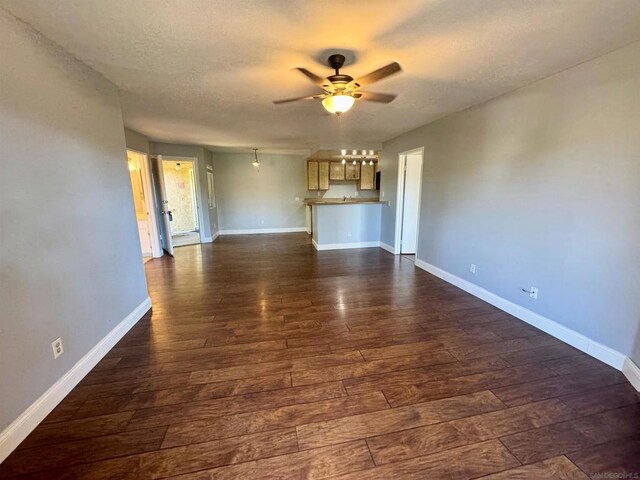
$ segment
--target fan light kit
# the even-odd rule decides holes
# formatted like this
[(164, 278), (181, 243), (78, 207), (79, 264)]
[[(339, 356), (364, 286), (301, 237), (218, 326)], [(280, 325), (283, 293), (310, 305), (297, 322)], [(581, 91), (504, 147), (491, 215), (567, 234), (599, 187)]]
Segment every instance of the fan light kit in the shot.
[(288, 99), (273, 101), (274, 105), (309, 99), (321, 100), (323, 107), (329, 112), (338, 116), (351, 109), (357, 99), (381, 103), (388, 103), (394, 100), (396, 95), (360, 91), (360, 88), (371, 84), (401, 71), (400, 65), (395, 61), (358, 79), (339, 73), (345, 62), (345, 55), (333, 54), (328, 59), (329, 66), (334, 69), (335, 74), (323, 78), (304, 68), (295, 68), (322, 89), (323, 93)]
[(355, 98), (349, 95), (336, 94), (326, 97), (322, 100), (322, 104), (325, 109), (329, 112), (334, 114), (339, 115), (349, 110), (353, 105), (355, 101)]
[(253, 166), (258, 167), (259, 167), (260, 164), (258, 159), (257, 154), (258, 149), (254, 148), (254, 160), (252, 163)]

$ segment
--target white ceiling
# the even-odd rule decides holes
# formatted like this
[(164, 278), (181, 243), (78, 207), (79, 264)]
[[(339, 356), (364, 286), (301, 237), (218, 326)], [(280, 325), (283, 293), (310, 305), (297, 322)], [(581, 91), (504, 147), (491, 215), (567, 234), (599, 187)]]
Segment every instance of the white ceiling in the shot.
[[(0, 0), (1, 5), (115, 83), (121, 89), (125, 124), (155, 140), (225, 147), (295, 148), (364, 146), (376, 144), (450, 113), (478, 103), (636, 41), (640, 40), (640, 0), (629, 0), (338, 0)], [(361, 102), (340, 118), (327, 115), (317, 100), (277, 106), (271, 100), (316, 93), (316, 87), (291, 67), (304, 66), (325, 77), (332, 71), (318, 62), (335, 50), (346, 51), (349, 65), (343, 71), (357, 77), (392, 61), (399, 61), (405, 72), (364, 89), (400, 95), (389, 105)]]

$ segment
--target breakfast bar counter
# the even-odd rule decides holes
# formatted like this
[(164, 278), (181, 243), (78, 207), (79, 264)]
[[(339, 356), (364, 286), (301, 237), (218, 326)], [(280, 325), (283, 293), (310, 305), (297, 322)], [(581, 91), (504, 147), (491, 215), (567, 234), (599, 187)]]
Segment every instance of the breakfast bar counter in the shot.
[(319, 199), (304, 199), (309, 210), (312, 238), (312, 243), (317, 250), (325, 250), (378, 247), (380, 246), (380, 238), (381, 212), (383, 202), (375, 198), (348, 199)]

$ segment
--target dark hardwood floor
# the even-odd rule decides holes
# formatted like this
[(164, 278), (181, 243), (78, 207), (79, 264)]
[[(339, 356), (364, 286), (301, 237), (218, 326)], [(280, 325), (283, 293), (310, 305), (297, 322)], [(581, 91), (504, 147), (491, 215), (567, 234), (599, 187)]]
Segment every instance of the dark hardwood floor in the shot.
[[(555, 479), (636, 478), (640, 470), (640, 398), (621, 373), (415, 267), (412, 261), (377, 249), (315, 252), (306, 234), (221, 237), (213, 244), (177, 248), (175, 258), (156, 259), (145, 264), (153, 308), (0, 467), (0, 478), (77, 479), (322, 479)], [(591, 476), (600, 473), (630, 473), (627, 477)]]

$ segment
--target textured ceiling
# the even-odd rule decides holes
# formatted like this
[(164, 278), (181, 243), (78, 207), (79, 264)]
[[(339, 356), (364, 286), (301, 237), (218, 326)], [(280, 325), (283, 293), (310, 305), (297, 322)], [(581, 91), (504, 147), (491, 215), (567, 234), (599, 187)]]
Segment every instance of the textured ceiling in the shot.
[[(481, 102), (633, 42), (640, 40), (640, 0), (437, 0), (423, 1), (383, 0), (198, 0), (0, 0), (1, 5), (115, 83), (121, 89), (125, 124), (155, 140), (225, 147), (296, 148), (369, 146), (451, 113)], [(332, 72), (319, 62), (335, 50), (347, 53), (348, 63), (343, 72), (358, 77), (391, 61), (399, 61), (405, 72), (363, 89), (400, 95), (389, 105), (359, 102), (341, 118), (326, 115), (318, 101), (274, 106), (271, 100), (315, 93), (315, 86), (290, 68), (302, 65), (323, 76)]]

